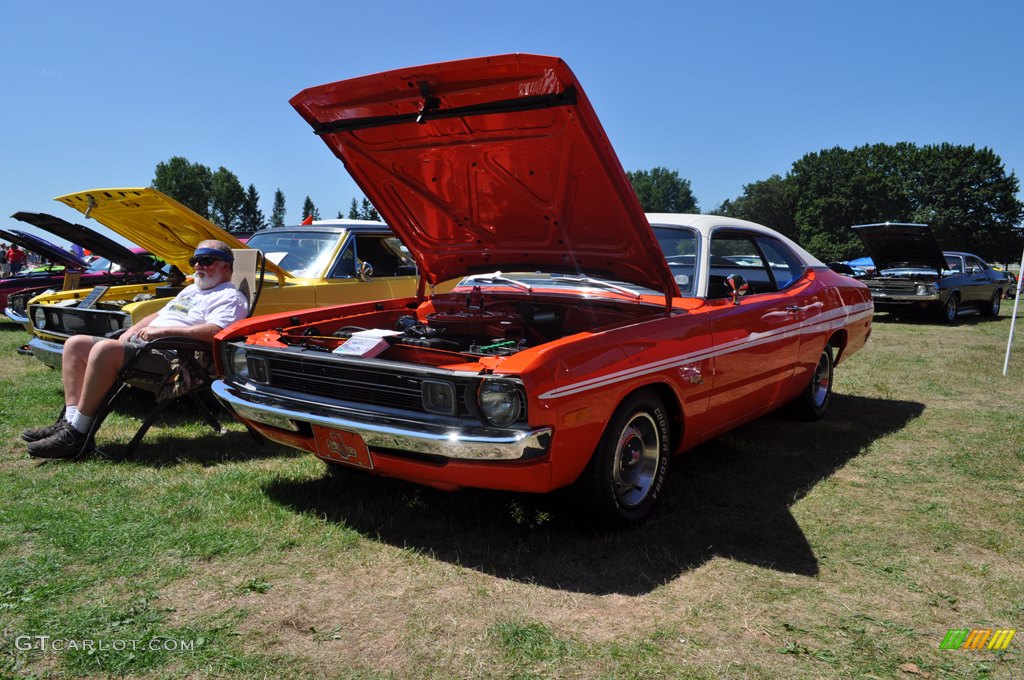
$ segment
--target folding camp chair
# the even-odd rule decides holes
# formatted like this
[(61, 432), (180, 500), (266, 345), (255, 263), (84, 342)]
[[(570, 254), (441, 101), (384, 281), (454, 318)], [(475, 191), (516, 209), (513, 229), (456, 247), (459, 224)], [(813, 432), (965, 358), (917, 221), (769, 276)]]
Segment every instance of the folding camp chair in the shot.
[[(205, 422), (217, 433), (224, 432), (215, 413), (218, 405), (211, 392), (212, 346), (209, 342), (181, 337), (167, 337), (152, 341), (143, 346), (124, 366), (95, 416), (85, 446), (94, 441), (95, 435), (120, 398), (132, 387), (153, 393), (155, 404), (132, 439), (122, 451), (114, 453), (96, 448), (96, 453), (110, 458), (123, 459), (131, 456), (149, 429), (169, 405), (181, 398), (189, 398), (198, 409)], [(248, 299), (248, 315), (252, 314), (262, 290), (266, 260), (262, 252), (254, 249), (233, 249), (234, 259), (232, 282)]]

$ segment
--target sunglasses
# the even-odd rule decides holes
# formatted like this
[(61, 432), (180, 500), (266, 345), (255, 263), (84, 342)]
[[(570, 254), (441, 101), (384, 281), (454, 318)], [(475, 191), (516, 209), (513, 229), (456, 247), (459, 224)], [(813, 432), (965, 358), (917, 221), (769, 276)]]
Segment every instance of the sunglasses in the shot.
[(211, 266), (214, 262), (225, 261), (220, 258), (209, 256), (204, 256), (196, 257), (194, 256), (189, 259), (190, 266), (194, 267), (198, 266), (207, 267)]

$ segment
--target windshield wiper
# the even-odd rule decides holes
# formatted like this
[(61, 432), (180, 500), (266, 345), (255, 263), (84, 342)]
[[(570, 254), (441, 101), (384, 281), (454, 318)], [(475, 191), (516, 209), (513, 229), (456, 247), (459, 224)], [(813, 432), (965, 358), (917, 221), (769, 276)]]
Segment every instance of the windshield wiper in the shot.
[(493, 274), (477, 275), (472, 275), (466, 279), (476, 282), (488, 284), (506, 284), (526, 290), (528, 292), (532, 292), (532, 287), (524, 282), (513, 279), (504, 276), (499, 270)]
[(551, 281), (577, 283), (590, 285), (616, 291), (639, 300), (641, 299), (641, 294), (618, 285), (599, 279), (592, 278), (580, 275), (582, 276), (552, 276)]

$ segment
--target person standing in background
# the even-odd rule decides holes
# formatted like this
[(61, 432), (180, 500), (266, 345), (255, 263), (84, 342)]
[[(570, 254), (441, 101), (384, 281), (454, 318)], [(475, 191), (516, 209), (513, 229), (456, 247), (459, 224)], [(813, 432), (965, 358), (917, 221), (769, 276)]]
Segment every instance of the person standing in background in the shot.
[(6, 254), (11, 275), (15, 275), (19, 273), (24, 266), (26, 259), (26, 253), (15, 244), (11, 244)]

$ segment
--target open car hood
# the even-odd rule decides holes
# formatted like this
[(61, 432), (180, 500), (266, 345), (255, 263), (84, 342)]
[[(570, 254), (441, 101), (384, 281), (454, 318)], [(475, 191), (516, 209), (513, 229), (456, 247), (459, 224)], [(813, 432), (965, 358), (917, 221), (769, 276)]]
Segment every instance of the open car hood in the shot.
[(13, 218), (40, 228), (68, 241), (79, 245), (95, 254), (119, 265), (126, 271), (139, 273), (152, 270), (155, 265), (151, 259), (132, 252), (129, 248), (85, 226), (68, 222), (58, 217), (43, 213), (17, 212), (12, 215)]
[(939, 275), (946, 267), (945, 258), (931, 229), (925, 224), (882, 223), (878, 224), (857, 225), (853, 227), (858, 233), (878, 271), (897, 268), (922, 268), (935, 270)]
[(0, 239), (14, 243), (25, 250), (33, 252), (40, 256), (66, 268), (83, 270), (88, 267), (88, 262), (72, 253), (35, 235), (18, 230), (0, 230)]
[[(242, 242), (210, 221), (166, 195), (153, 188), (114, 188), (93, 190), (60, 196), (55, 199), (96, 220), (105, 226), (186, 273), (194, 271), (188, 262), (201, 240), (218, 239), (233, 248), (248, 248)], [(281, 277), (287, 276), (287, 272), (268, 261), (266, 268)]]
[(513, 54), (406, 68), (305, 89), (291, 99), (291, 104), (327, 143), (415, 258), (427, 282), (434, 284), (468, 274), (500, 270), (581, 273), (632, 283), (677, 296), (678, 289), (632, 187), (594, 111), (570, 68), (557, 57)]

